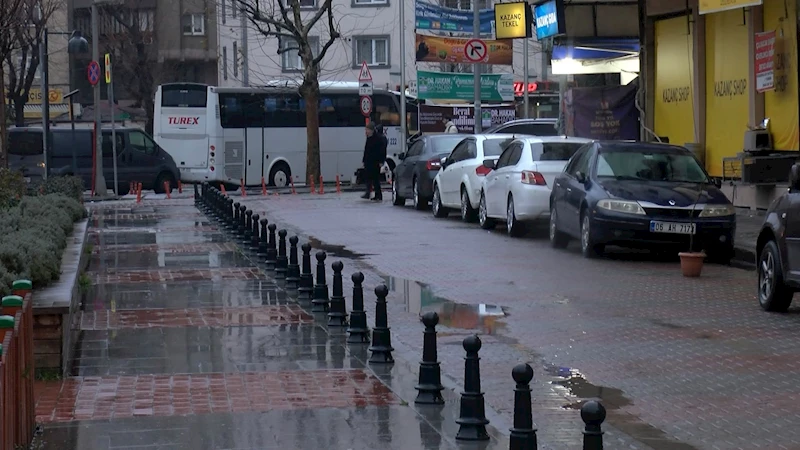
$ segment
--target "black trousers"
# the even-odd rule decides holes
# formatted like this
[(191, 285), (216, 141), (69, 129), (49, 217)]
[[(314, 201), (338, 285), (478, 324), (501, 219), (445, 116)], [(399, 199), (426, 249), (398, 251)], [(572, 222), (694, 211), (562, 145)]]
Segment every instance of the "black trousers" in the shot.
[(376, 164), (372, 164), (370, 165), (366, 165), (364, 169), (363, 174), (365, 186), (365, 194), (369, 195), (370, 191), (370, 187), (375, 193), (375, 198), (382, 198), (382, 195), (380, 183), (380, 166)]

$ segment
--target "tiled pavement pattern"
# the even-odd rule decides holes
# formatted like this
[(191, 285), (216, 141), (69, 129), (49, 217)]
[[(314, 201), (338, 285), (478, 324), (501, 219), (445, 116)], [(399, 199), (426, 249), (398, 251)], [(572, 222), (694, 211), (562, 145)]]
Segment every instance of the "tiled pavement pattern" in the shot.
[[(449, 317), (440, 328), (439, 355), (445, 375), (461, 383), (463, 379), (461, 338), (477, 329), (482, 335), (482, 383), (488, 404), (508, 420), (513, 412), (509, 370), (520, 361), (531, 361), (535, 371), (534, 412), (541, 442), (553, 448), (577, 449), (572, 430), (563, 424), (574, 422), (582, 400), (600, 397), (609, 410), (607, 448), (710, 449), (800, 449), (800, 389), (800, 316), (796, 308), (784, 315), (762, 313), (755, 298), (756, 280), (753, 272), (708, 264), (699, 280), (682, 278), (676, 261), (659, 261), (646, 254), (616, 251), (600, 260), (583, 260), (573, 242), (566, 251), (549, 248), (545, 231), (519, 239), (506, 238), (501, 227), (490, 233), (454, 218), (439, 221), (426, 212), (363, 201), (355, 194), (283, 196), (277, 199), (248, 198), (244, 201), (257, 211), (266, 211), (268, 219), (282, 224), (329, 252), (329, 261), (343, 260), (346, 274), (364, 270), (368, 287), (386, 280), (391, 287), (389, 319), (397, 354), (411, 359), (418, 350), (418, 312), (436, 309)], [(368, 314), (372, 314), (374, 302), (367, 302)]]
[[(454, 448), (456, 401), (450, 397), (448, 407), (427, 413), (408, 406), (414, 392), (415, 376), (401, 359), (392, 370), (368, 368), (366, 346), (347, 347), (340, 329), (328, 331), (324, 321), (304, 311), (249, 258), (196, 211), (191, 200), (167, 199), (131, 206), (131, 202), (104, 202), (93, 205), (90, 233), (94, 244), (88, 272), (93, 285), (84, 296), (78, 349), (70, 377), (63, 380), (37, 383), (37, 419), (45, 429), (35, 444), (37, 449), (78, 450), (235, 449), (340, 448), (361, 449)], [(507, 448), (507, 441), (493, 429), (494, 440), (486, 448)]]

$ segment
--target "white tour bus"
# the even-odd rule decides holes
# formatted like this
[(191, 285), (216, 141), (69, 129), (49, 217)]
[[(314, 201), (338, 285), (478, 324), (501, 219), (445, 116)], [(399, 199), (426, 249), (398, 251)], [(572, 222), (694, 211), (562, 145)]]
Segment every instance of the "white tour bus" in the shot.
[[(305, 102), (299, 95), (296, 82), (283, 81), (260, 87), (217, 87), (191, 83), (172, 83), (159, 86), (155, 95), (154, 133), (155, 141), (173, 157), (181, 173), (181, 180), (187, 182), (222, 182), (238, 185), (243, 178), (245, 186), (259, 186), (263, 177), (270, 186), (287, 186), (291, 180), (298, 184), (308, 183), (306, 171), (306, 131)], [(325, 181), (333, 181), (337, 175), (343, 180), (351, 180), (361, 164), (365, 139), (365, 119), (360, 110), (358, 83), (336, 82), (320, 82), (321, 91), (319, 108), (321, 173)], [(383, 124), (389, 142), (386, 163), (392, 170), (396, 164), (396, 155), (402, 152), (400, 140), (400, 119), (398, 98), (389, 91), (374, 89), (372, 120)]]

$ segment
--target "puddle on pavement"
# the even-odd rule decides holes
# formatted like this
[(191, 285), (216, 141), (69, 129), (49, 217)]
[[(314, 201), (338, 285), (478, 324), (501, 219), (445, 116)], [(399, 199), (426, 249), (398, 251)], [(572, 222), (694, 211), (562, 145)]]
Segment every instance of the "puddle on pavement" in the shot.
[(141, 231), (125, 230), (125, 232), (110, 232), (106, 231), (90, 236), (90, 242), (96, 245), (125, 245), (172, 244), (216, 243), (222, 243), (227, 241), (224, 235), (218, 232), (201, 232), (195, 231), (169, 232)]
[(355, 260), (360, 260), (367, 256), (371, 256), (371, 254), (363, 254), (354, 252), (341, 245), (333, 245), (324, 243), (312, 235), (308, 237), (308, 242), (312, 245), (313, 249), (312, 253), (316, 253), (318, 251), (325, 251), (329, 259), (333, 257), (345, 258)]
[(474, 330), (487, 335), (493, 335), (504, 329), (506, 325), (501, 321), (507, 314), (504, 307), (488, 304), (466, 304), (454, 302), (434, 294), (429, 286), (415, 281), (392, 277), (384, 277), (389, 290), (401, 298), (407, 312), (418, 314), (435, 311), (440, 317), (439, 325), (450, 328), (468, 330)]
[(562, 406), (566, 409), (580, 409), (586, 401), (593, 400), (600, 400), (608, 410), (618, 409), (633, 403), (625, 397), (623, 391), (615, 388), (595, 385), (587, 381), (583, 374), (575, 369), (567, 367), (551, 366), (546, 369), (549, 374), (563, 379), (554, 381), (551, 384), (563, 387), (572, 395), (582, 400)]
[(200, 253), (169, 253), (165, 251), (149, 252), (145, 253), (127, 252), (123, 253), (111, 250), (104, 253), (101, 248), (101, 254), (92, 257), (88, 271), (94, 271), (111, 269), (122, 270), (145, 269), (191, 269), (248, 267), (252, 266), (252, 262), (248, 258), (237, 252), (227, 252), (211, 251)]

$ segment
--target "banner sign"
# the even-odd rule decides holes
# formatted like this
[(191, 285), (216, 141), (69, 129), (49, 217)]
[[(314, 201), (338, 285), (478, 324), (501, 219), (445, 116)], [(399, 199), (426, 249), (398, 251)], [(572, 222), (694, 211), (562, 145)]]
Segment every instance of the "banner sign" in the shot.
[[(434, 99), (463, 100), (474, 101), (474, 76), (470, 74), (447, 73), (437, 72), (417, 71), (417, 90), (419, 99)], [(498, 102), (505, 101), (512, 101), (514, 97), (514, 74), (481, 74), (481, 100)]]
[(566, 31), (563, 0), (551, 0), (534, 6), (533, 16), (537, 39), (539, 40), (565, 33)]
[[(463, 10), (445, 7), (423, 1), (417, 0), (415, 3), (415, 28), (418, 30), (428, 30), (452, 32), (472, 34), (474, 30), (473, 25), (473, 12), (470, 10)], [(479, 32), (483, 34), (492, 34), (494, 22), (494, 11), (490, 9), (479, 10), (480, 18), (480, 28)]]
[(532, 36), (531, 29), (532, 16), (529, 4), (525, 2), (517, 2), (513, 3), (498, 3), (494, 5), (496, 34), (496, 39), (507, 39), (528, 38)]
[[(441, 37), (416, 34), (415, 49), (417, 62), (426, 62), (460, 64), (472, 64), (479, 63), (497, 65), (513, 65), (513, 40), (482, 40)], [(469, 43), (469, 51), (466, 50)]]
[[(470, 106), (462, 107), (423, 105), (419, 105), (419, 131), (426, 133), (441, 133), (445, 130), (443, 119), (446, 116), (452, 117), (454, 123), (458, 129), (459, 133), (465, 133), (469, 134), (474, 132), (474, 108)], [(482, 121), (482, 130), (515, 119), (516, 109), (514, 105), (510, 105), (492, 106), (482, 105), (481, 109)]]
[(568, 117), (567, 123), (568, 135), (591, 139), (606, 140), (637, 140), (639, 136), (639, 114), (635, 106), (636, 94), (638, 87), (633, 83), (628, 85), (618, 86), (575, 88), (571, 88), (568, 92), (565, 99), (565, 107)]
[(775, 88), (775, 82), (774, 63), (775, 55), (776, 31), (763, 32), (755, 33), (754, 39), (755, 47), (755, 68), (756, 88), (757, 92), (762, 93)]
[(698, 10), (699, 14), (706, 14), (741, 8), (752, 6), (762, 5), (763, 0), (699, 0), (699, 6)]

